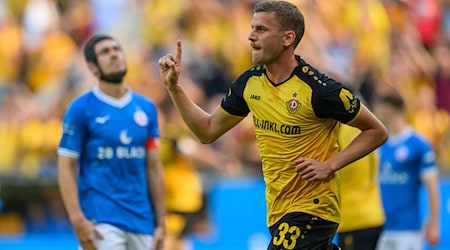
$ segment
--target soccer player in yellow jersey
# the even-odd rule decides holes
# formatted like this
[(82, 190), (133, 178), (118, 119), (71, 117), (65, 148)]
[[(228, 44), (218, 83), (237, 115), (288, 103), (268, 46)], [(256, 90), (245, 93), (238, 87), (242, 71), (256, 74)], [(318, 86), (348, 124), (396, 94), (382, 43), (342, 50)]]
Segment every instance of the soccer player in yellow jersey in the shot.
[[(385, 219), (378, 180), (377, 176), (378, 172), (378, 151), (374, 151), (362, 158), (349, 164), (338, 172), (341, 182), (341, 209), (342, 211), (341, 222), (338, 229), (338, 240), (339, 244), (343, 250), (356, 250), (360, 249), (367, 250), (375, 250)], [(338, 143), (341, 148), (345, 148), (360, 132), (358, 129), (344, 124), (340, 124), (338, 132)]]
[[(178, 81), (181, 68), (181, 41), (177, 41), (177, 52), (175, 56), (169, 54), (159, 59), (160, 74), (177, 109), (192, 132), (204, 143), (211, 143), (252, 113), (257, 141), (261, 157), (264, 179), (266, 184), (267, 222), (272, 238), (268, 249), (332, 249), (332, 240), (340, 220), (340, 196), (337, 170), (371, 152), (385, 141), (387, 137), (386, 129), (372, 113), (347, 89), (340, 84), (321, 73), (293, 53), (304, 33), (304, 17), (295, 5), (284, 1), (258, 2), (253, 9), (254, 13), (249, 38), (252, 49), (252, 60), (255, 66), (245, 72), (234, 81), (227, 94), (214, 112), (207, 113), (192, 101)], [(337, 143), (337, 130), (339, 121), (361, 129), (361, 133), (344, 149), (340, 153)]]

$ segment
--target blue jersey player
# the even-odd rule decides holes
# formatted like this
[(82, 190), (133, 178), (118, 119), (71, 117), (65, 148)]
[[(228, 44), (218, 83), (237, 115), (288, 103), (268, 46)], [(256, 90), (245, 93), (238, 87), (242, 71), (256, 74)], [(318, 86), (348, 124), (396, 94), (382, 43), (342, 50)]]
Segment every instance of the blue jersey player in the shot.
[(408, 250), (417, 250), (423, 248), (422, 225), (419, 208), (419, 189), (423, 184), (428, 192), (429, 202), (429, 209), (428, 220), (424, 226), (426, 238), (430, 245), (436, 245), (439, 240), (439, 214), (438, 171), (435, 162), (435, 154), (430, 144), (413, 130), (406, 121), (404, 113), (405, 109), (403, 100), (396, 94), (388, 94), (378, 97), (375, 103), (374, 110), (377, 115), (385, 124), (390, 134), (388, 141), (380, 147), (380, 167), (379, 178), (383, 204), (386, 216), (386, 222), (377, 249)]
[(58, 151), (59, 184), (63, 200), (80, 245), (80, 249), (117, 250), (138, 250), (161, 249), (165, 231), (165, 216), (164, 183), (158, 147), (159, 130), (157, 120), (157, 109), (152, 101), (134, 92), (124, 85), (123, 78), (126, 73), (126, 65), (123, 51), (116, 39), (105, 35), (95, 35), (85, 44), (84, 53), (89, 70), (99, 79), (98, 86), (73, 101), (67, 109), (63, 119), (63, 132)]

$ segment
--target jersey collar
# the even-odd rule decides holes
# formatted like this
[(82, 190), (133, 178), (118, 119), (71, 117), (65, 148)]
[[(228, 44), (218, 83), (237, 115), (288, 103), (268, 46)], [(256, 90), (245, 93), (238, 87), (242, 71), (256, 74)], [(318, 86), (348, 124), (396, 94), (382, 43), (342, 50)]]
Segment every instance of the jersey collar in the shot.
[(118, 108), (122, 108), (124, 107), (131, 102), (132, 97), (131, 92), (131, 90), (127, 88), (127, 92), (126, 93), (122, 98), (118, 99), (110, 96), (101, 91), (99, 87), (97, 86), (95, 87), (94, 87), (92, 91), (95, 96), (101, 101), (105, 103)]
[(413, 133), (414, 132), (412, 127), (411, 126), (407, 126), (399, 133), (390, 135), (389, 138), (389, 144), (394, 145), (401, 143), (410, 138)]

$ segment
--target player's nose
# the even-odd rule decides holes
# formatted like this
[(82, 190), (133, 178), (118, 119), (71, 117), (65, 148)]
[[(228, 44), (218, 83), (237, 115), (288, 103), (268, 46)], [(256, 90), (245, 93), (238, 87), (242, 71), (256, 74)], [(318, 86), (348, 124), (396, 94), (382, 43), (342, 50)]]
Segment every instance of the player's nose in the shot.
[(252, 42), (256, 41), (257, 39), (256, 40), (256, 35), (254, 31), (253, 29), (252, 32), (251, 30), (248, 36), (248, 40)]

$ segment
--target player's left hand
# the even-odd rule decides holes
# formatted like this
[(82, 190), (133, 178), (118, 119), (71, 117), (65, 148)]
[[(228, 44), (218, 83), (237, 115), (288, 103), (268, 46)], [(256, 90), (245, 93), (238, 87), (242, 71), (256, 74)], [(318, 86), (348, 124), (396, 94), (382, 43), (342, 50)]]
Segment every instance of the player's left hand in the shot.
[(327, 165), (326, 164), (313, 159), (300, 157), (294, 161), (294, 165), (297, 172), (301, 177), (303, 179), (310, 180), (308, 181), (324, 180), (333, 175), (334, 174), (331, 168)]
[(426, 227), (426, 233), (425, 231), (427, 243), (431, 246), (436, 246), (439, 242), (440, 238), (440, 234), (438, 225), (435, 223), (428, 223), (428, 225)]
[(151, 250), (162, 250), (165, 237), (165, 229), (162, 227), (156, 227), (153, 236), (152, 246)]

